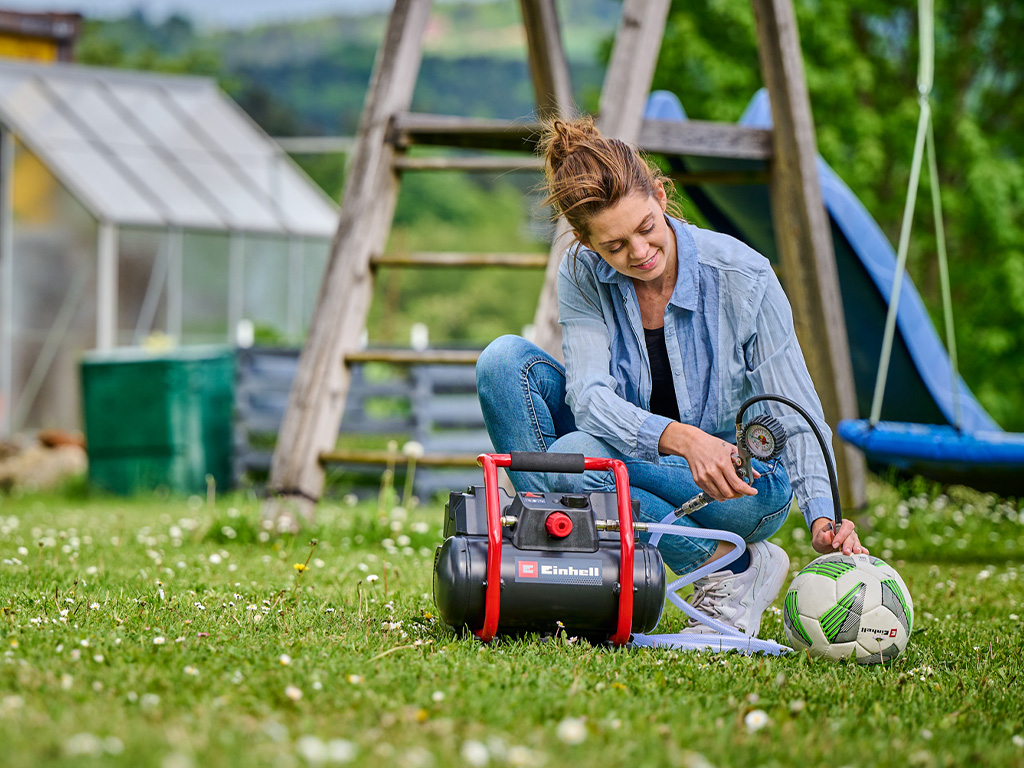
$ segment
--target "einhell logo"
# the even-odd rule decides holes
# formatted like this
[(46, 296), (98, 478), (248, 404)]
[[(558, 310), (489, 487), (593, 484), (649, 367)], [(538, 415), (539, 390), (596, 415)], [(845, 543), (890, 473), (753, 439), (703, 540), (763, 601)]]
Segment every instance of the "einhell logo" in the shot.
[(531, 581), (537, 583), (555, 584), (602, 585), (602, 560), (593, 558), (551, 558), (531, 559), (516, 558), (516, 581)]
[(536, 579), (538, 576), (538, 563), (535, 561), (517, 560), (517, 564), (518, 568), (517, 573), (517, 578), (531, 578)]
[(898, 628), (895, 627), (890, 629), (880, 629), (865, 627), (861, 627), (859, 632), (879, 636), (887, 636), (891, 638), (895, 638), (897, 634)]

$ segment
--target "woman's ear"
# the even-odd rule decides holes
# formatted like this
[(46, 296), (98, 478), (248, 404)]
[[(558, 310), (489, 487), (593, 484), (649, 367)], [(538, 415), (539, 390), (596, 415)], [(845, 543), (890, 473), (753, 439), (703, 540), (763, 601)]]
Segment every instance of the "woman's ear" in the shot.
[(663, 213), (667, 212), (667, 203), (668, 205), (667, 193), (661, 180), (654, 180), (654, 188), (655, 196), (661, 208)]
[(576, 241), (583, 245), (586, 249), (593, 250), (590, 243), (587, 238), (578, 231), (573, 229), (573, 235)]

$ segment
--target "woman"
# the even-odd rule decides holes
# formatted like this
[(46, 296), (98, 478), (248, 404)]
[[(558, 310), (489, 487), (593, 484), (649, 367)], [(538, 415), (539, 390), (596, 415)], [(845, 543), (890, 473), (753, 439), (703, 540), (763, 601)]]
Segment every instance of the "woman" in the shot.
[[(867, 553), (849, 519), (835, 532), (830, 486), (819, 446), (804, 421), (784, 407), (770, 408), (790, 435), (781, 460), (755, 464), (755, 482), (750, 486), (736, 473), (735, 417), (740, 404), (753, 394), (776, 393), (797, 401), (814, 416), (826, 439), (831, 437), (793, 330), (790, 306), (767, 260), (734, 238), (697, 228), (670, 214), (666, 178), (626, 143), (601, 136), (589, 118), (553, 122), (542, 139), (549, 204), (571, 224), (575, 240), (560, 264), (558, 290), (565, 366), (523, 338), (508, 336), (497, 339), (482, 354), (477, 367), (478, 389), (488, 430), (496, 451), (547, 451), (619, 458), (627, 464), (633, 498), (640, 500), (639, 520), (658, 522), (702, 489), (715, 501), (676, 524), (733, 531), (747, 542), (746, 551), (727, 567), (694, 582), (693, 604), (711, 616), (752, 636), (758, 632), (763, 611), (773, 602), (787, 577), (789, 560), (784, 550), (766, 540), (783, 525), (795, 494), (818, 552)], [(680, 575), (732, 552), (732, 544), (666, 535), (658, 545), (668, 566)], [(513, 473), (513, 483), (519, 490), (606, 491), (614, 487), (608, 473), (573, 475)], [(691, 619), (689, 632), (708, 631)]]

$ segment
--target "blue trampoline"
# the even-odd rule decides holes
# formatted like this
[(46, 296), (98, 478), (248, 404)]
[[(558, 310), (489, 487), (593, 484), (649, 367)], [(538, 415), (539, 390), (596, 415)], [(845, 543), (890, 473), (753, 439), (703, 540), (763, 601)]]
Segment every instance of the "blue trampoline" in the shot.
[[(975, 398), (961, 378), (957, 377), (955, 397), (950, 359), (914, 286), (905, 276), (901, 283), (887, 387), (878, 422), (873, 427), (868, 423), (889, 302), (896, 273), (897, 255), (874, 219), (836, 173), (819, 156), (818, 171), (825, 205), (829, 215), (853, 367), (858, 411), (864, 419), (839, 423), (838, 435), (863, 451), (872, 468), (892, 467), (900, 471), (1013, 496), (1024, 495), (1024, 436), (1003, 432)], [(775, 241), (767, 186), (760, 184), (738, 186), (709, 183), (684, 189), (712, 227), (738, 238), (776, 262)], [(694, 173), (721, 171), (766, 171), (764, 162), (694, 157), (671, 158), (674, 170)], [(647, 119), (681, 121), (687, 118), (680, 101), (670, 92), (660, 91), (651, 94), (646, 113)], [(739, 122), (749, 127), (771, 128), (771, 112), (766, 90), (757, 92)], [(959, 405), (959, 430), (953, 427), (957, 400)]]

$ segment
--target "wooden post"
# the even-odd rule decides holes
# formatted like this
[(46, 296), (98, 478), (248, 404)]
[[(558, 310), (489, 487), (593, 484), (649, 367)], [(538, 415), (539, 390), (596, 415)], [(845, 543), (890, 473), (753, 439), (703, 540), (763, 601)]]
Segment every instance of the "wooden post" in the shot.
[(528, 44), (529, 63), (538, 105), (538, 115), (543, 119), (555, 117), (569, 117), (573, 112), (573, 100), (569, 68), (562, 44), (557, 10), (553, 0), (520, 0)]
[[(752, 0), (757, 30), (759, 55), (763, 78), (769, 90), (774, 126), (770, 189), (772, 213), (782, 275), (793, 310), (796, 330), (827, 419), (834, 432), (839, 419), (857, 417), (852, 367), (829, 225), (822, 199), (816, 163), (817, 151), (795, 16), (790, 0)], [(843, 506), (861, 507), (864, 503), (864, 461), (860, 454), (834, 437), (834, 444)]]
[[(626, 0), (602, 90), (597, 124), (603, 134), (631, 143), (637, 143), (644, 117), (644, 112), (660, 48), (671, 0)], [(558, 324), (557, 282), (558, 267), (563, 254), (570, 241), (568, 235), (570, 229), (564, 219), (559, 219), (554, 236), (544, 283), (535, 316), (535, 343), (561, 361), (561, 330)]]
[(273, 457), (264, 514), (271, 518), (285, 518), (294, 526), (300, 518), (310, 521), (324, 485), (324, 472), (318, 457), (335, 446), (351, 378), (344, 357), (356, 349), (367, 318), (372, 292), (371, 255), (383, 250), (397, 199), (398, 187), (393, 165), (395, 151), (386, 136), (391, 116), (409, 108), (422, 57), (422, 39), (432, 5), (432, 0), (396, 0), (376, 61), (347, 174), (338, 225), (307, 341), (302, 352)]

